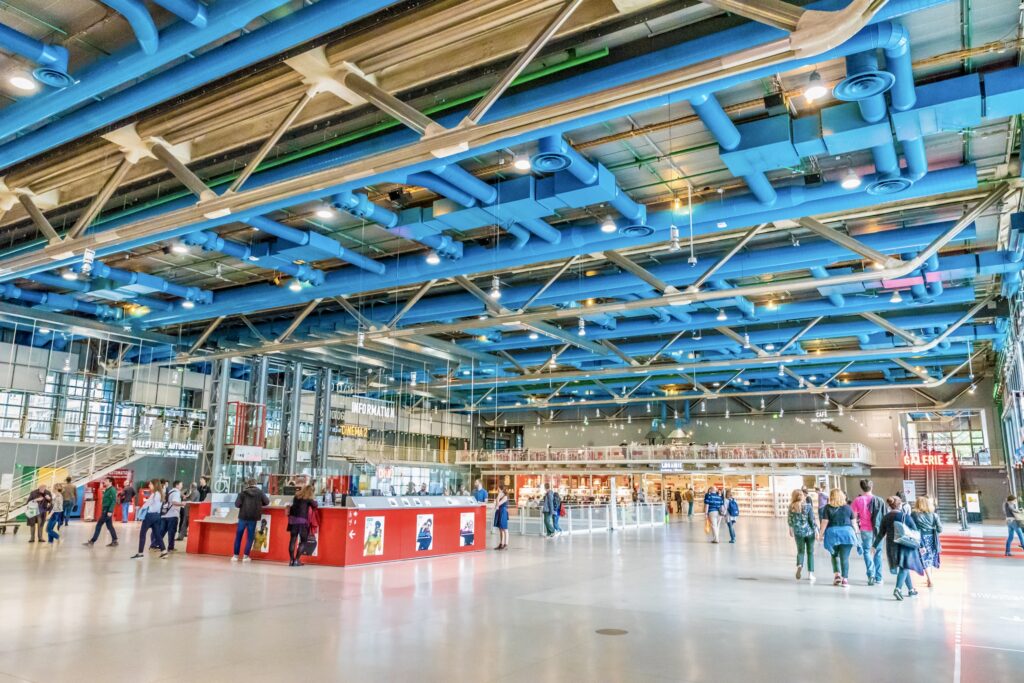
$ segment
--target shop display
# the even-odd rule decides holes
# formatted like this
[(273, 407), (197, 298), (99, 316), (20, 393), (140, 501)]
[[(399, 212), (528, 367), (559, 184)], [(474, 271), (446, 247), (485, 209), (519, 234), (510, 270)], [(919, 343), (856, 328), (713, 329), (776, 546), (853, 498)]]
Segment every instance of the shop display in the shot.
[(363, 547), (363, 556), (379, 556), (384, 554), (384, 529), (385, 517), (365, 517), (365, 531)]
[(427, 514), (422, 515), (417, 515), (417, 521), (416, 526), (418, 530), (416, 536), (416, 550), (420, 552), (432, 550), (433, 544), (433, 515)]
[(465, 512), (460, 514), (460, 547), (472, 546), (474, 542), (475, 532), (475, 515), (471, 512)]

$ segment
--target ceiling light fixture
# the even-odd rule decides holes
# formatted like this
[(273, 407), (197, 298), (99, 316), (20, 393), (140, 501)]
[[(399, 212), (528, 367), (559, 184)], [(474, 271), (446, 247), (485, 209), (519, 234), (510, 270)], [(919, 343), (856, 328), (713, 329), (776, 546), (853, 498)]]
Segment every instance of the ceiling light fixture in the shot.
[(723, 229), (728, 227), (728, 225), (727, 221), (723, 220), (716, 222), (716, 227), (720, 229)]
[(515, 155), (513, 159), (513, 165), (516, 170), (524, 172), (532, 170), (532, 164), (530, 158), (525, 155)]
[(28, 92), (34, 91), (38, 89), (38, 85), (35, 80), (27, 76), (19, 74), (9, 77), (8, 82), (17, 89)]
[(813, 102), (827, 96), (828, 90), (825, 86), (819, 73), (815, 70), (810, 76), (806, 87), (803, 94), (805, 99), (809, 102)]
[(491, 282), (491, 289), (489, 295), (491, 299), (497, 300), (501, 298), (500, 280), (498, 276), (494, 275)]
[(586, 336), (585, 321), (583, 318), (580, 318), (578, 322), (578, 330), (577, 332), (578, 336), (582, 337)]
[(528, 337), (531, 340), (536, 340), (540, 337), (539, 336), (536, 332), (531, 332)]
[(296, 279), (292, 279), (289, 283), (288, 288), (290, 291), (296, 293), (301, 292), (303, 287), (301, 282)]
[(860, 187), (862, 182), (861, 178), (856, 173), (853, 169), (849, 169), (841, 180), (840, 184), (843, 189), (848, 190), (854, 190)]
[(186, 299), (181, 302), (182, 308), (189, 310), (193, 309), (195, 307), (195, 303), (190, 300)]
[(70, 269), (66, 269), (61, 272), (62, 279), (69, 281), (77, 281), (79, 278), (78, 273)]
[(893, 304), (900, 304), (903, 300), (898, 290), (894, 290), (890, 299), (889, 298), (889, 302)]
[(189, 247), (182, 242), (175, 242), (170, 249), (172, 253), (181, 255), (189, 253)]
[(607, 216), (605, 220), (601, 223), (600, 228), (601, 232), (608, 234), (617, 232), (617, 227), (614, 221), (611, 216)]
[(439, 265), (441, 260), (439, 255), (435, 250), (431, 250), (426, 254), (425, 260), (428, 265)]
[(716, 320), (722, 322), (722, 321), (726, 321), (728, 319), (724, 309), (719, 309), (718, 314), (716, 317)]
[(315, 210), (315, 214), (318, 218), (325, 219), (329, 219), (335, 217), (334, 211), (326, 207)]

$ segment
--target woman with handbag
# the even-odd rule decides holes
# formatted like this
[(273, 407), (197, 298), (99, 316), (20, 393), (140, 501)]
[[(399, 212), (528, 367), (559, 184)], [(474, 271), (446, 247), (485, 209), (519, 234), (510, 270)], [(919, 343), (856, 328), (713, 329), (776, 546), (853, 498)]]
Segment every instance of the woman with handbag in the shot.
[(811, 583), (815, 583), (814, 566), (814, 546), (818, 528), (817, 514), (813, 506), (806, 498), (804, 493), (801, 489), (797, 489), (792, 492), (788, 515), (789, 535), (795, 539), (797, 548), (796, 571), (796, 579), (800, 580), (802, 575), (805, 553), (808, 572), (808, 578)]
[(940, 568), (941, 552), (941, 544), (939, 536), (942, 531), (942, 524), (932, 500), (929, 496), (917, 496), (911, 516), (921, 536), (920, 552), (928, 587), (933, 587), (932, 569)]
[(306, 485), (295, 494), (288, 513), (288, 530), (290, 534), (289, 545), (290, 566), (304, 566), (300, 559), (302, 547), (306, 544), (309, 538), (310, 526), (310, 510), (317, 510), (317, 504), (315, 500), (314, 489), (313, 485)]
[(884, 537), (886, 544), (886, 556), (891, 572), (897, 575), (896, 584), (893, 595), (898, 602), (904, 599), (901, 587), (905, 586), (909, 597), (919, 595), (914, 588), (910, 572), (914, 571), (923, 576), (924, 570), (920, 549), (920, 533), (911, 515), (903, 510), (903, 501), (897, 496), (891, 496), (885, 501), (891, 510), (884, 516), (874, 540), (872, 547), (877, 549)]
[(1017, 538), (1021, 549), (1024, 550), (1024, 530), (1021, 529), (1024, 524), (1024, 513), (1020, 509), (1015, 495), (1009, 495), (1003, 505), (1004, 513), (1008, 531), (1008, 535), (1005, 546), (1005, 556), (1011, 556), (1011, 548), (1015, 535)]
[(144, 557), (144, 552), (147, 533), (151, 531), (151, 544), (160, 550), (162, 558), (166, 558), (167, 554), (162, 538), (162, 530), (161, 519), (163, 503), (163, 488), (158, 480), (154, 480), (149, 483), (150, 494), (143, 505), (136, 511), (136, 518), (142, 520), (142, 525), (139, 532), (139, 541), (137, 553), (131, 557), (135, 559)]
[(848, 588), (849, 560), (852, 549), (860, 543), (853, 525), (854, 514), (842, 489), (835, 488), (830, 491), (828, 502), (820, 513), (822, 521), (821, 538), (826, 551), (830, 553), (834, 575), (833, 585)]

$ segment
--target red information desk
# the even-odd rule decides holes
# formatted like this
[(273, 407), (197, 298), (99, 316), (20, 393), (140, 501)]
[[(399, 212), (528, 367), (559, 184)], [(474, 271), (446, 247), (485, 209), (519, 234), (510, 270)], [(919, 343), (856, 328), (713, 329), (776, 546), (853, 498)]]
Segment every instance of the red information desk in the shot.
[[(350, 497), (347, 507), (321, 507), (317, 553), (302, 558), (303, 563), (344, 566), (410, 559), (484, 550), (486, 542), (486, 507), (469, 497), (418, 496), (398, 497)], [(191, 503), (187, 549), (188, 553), (231, 556), (237, 525), (237, 511), (229, 504), (204, 503)], [(276, 496), (265, 510), (256, 535), (257, 541), (266, 540), (259, 548), (255, 543), (250, 554), (253, 560), (288, 562), (287, 500)]]

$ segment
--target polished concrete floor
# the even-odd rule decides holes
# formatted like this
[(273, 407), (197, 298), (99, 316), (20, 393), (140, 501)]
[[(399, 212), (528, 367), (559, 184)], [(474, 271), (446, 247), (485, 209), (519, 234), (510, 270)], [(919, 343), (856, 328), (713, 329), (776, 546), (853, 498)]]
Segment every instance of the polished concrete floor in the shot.
[[(781, 520), (742, 520), (738, 544), (707, 544), (698, 519), (661, 528), (553, 540), (513, 537), (511, 550), (348, 569), (285, 566), (262, 563), (234, 565), (221, 558), (184, 556), (130, 560), (133, 524), (118, 549), (81, 547), (86, 529), (74, 522), (63, 545), (27, 544), (25, 534), (0, 536), (0, 683), (11, 681), (215, 681), (468, 681), (758, 681), (980, 682), (1017, 680), (1024, 665), (1024, 558), (948, 556), (933, 588), (899, 604), (891, 597), (892, 579), (883, 587), (866, 587), (862, 562), (855, 555), (850, 590), (832, 587), (825, 553), (818, 549), (819, 583), (793, 580), (793, 552)], [(622, 631), (619, 635), (600, 635), (603, 629)]]

